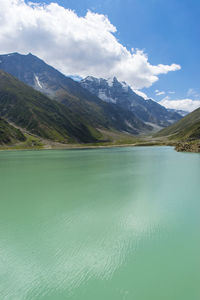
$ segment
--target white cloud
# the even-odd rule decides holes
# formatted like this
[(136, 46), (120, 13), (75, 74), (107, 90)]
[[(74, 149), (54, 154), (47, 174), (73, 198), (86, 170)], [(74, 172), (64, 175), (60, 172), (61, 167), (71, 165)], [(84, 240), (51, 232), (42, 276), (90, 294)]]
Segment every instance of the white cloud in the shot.
[(140, 50), (134, 50), (130, 51), (119, 42), (114, 35), (117, 30), (110, 22), (107, 16), (88, 11), (85, 17), (80, 17), (73, 11), (60, 6), (56, 3), (52, 3), (48, 5), (40, 4), (36, 5), (32, 2), (28, 4), (21, 0), (1, 0), (0, 19), (0, 53), (16, 52), (25, 53), (31, 52), (44, 60), (66, 74), (78, 75), (84, 77), (88, 75), (105, 78), (115, 76), (121, 81), (125, 81), (136, 89), (150, 86), (159, 79), (158, 76), (173, 71), (179, 70), (180, 66), (176, 64), (166, 65), (161, 64), (157, 65), (151, 65), (146, 54)]
[(195, 89), (191, 88), (187, 91), (187, 96), (190, 97), (196, 98), (200, 98), (200, 95)]
[(155, 90), (156, 97), (157, 96), (164, 95), (166, 93), (163, 91)]
[(171, 94), (175, 94), (175, 91), (170, 91), (167, 93)]
[(169, 97), (165, 97), (164, 99), (159, 102), (159, 104), (163, 105), (164, 107), (174, 109), (186, 111), (190, 112), (200, 107), (200, 100), (184, 99), (170, 100), (170, 98)]

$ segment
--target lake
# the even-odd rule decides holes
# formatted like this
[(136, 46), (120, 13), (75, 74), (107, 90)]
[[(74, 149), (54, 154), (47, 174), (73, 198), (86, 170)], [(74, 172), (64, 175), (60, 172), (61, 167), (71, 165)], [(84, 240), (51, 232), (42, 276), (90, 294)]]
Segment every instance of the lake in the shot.
[(44, 299), (62, 300), (200, 300), (200, 154), (178, 153), (170, 147), (128, 147), (119, 148), (84, 150), (6, 151), (0, 153), (0, 300)]

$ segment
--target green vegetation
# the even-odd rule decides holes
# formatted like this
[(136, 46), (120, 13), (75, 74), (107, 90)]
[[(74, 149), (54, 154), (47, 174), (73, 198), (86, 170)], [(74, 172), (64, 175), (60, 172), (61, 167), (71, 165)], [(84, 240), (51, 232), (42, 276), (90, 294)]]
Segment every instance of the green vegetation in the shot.
[(162, 130), (154, 135), (155, 139), (157, 137), (163, 138), (168, 141), (176, 143), (176, 147), (174, 148), (178, 151), (191, 152), (200, 152), (200, 108), (194, 111), (186, 116), (182, 119), (174, 124)]
[(0, 145), (11, 144), (19, 142), (22, 142), (26, 140), (26, 139), (22, 132), (18, 129), (12, 126), (7, 122), (1, 118), (0, 119)]
[(160, 131), (153, 136), (157, 137), (167, 137), (171, 140), (183, 140), (188, 141), (200, 139), (200, 108), (199, 108), (186, 116), (182, 119), (174, 124)]
[[(71, 111), (77, 115), (81, 118), (87, 121), (91, 127), (114, 130), (122, 131), (131, 133), (136, 135), (140, 133), (147, 132), (152, 130), (151, 126), (145, 124), (131, 112), (118, 106), (114, 105), (111, 103), (107, 103), (101, 100), (96, 96), (91, 94), (86, 90), (77, 85), (71, 93), (73, 92), (73, 95), (69, 93), (66, 89), (62, 88), (58, 89), (55, 94), (53, 98), (57, 101), (63, 104), (67, 107), (71, 109)], [(77, 90), (75, 93), (75, 88)]]
[(78, 142), (80, 143), (95, 142), (99, 134), (97, 130), (93, 128), (68, 108), (61, 104), (49, 99), (49, 98), (29, 87), (12, 76), (0, 70), (0, 116), (19, 127), (22, 128), (32, 134), (61, 143), (73, 143)]

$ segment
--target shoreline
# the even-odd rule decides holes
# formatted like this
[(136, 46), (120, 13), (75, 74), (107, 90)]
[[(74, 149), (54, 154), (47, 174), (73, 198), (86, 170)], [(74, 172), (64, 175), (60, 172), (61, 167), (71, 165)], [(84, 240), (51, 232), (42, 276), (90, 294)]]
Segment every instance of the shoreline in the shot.
[(26, 147), (23, 145), (4, 146), (0, 146), (0, 152), (3, 151), (30, 151), (51, 150), (79, 150), (100, 149), (112, 148), (135, 147), (140, 147), (165, 146), (169, 146), (174, 147), (174, 150), (178, 152), (193, 153), (200, 153), (200, 142), (178, 142), (160, 141), (162, 140), (156, 141), (148, 141), (142, 140), (141, 142), (129, 143), (111, 144), (113, 143), (107, 144), (96, 145), (94, 144), (61, 144), (57, 143), (53, 144), (46, 144), (39, 146)]
[(175, 145), (175, 150), (178, 152), (196, 153), (200, 153), (200, 142), (195, 143), (189, 142), (191, 143), (185, 142), (178, 142), (176, 146)]
[(80, 150), (99, 149), (113, 148), (134, 147), (142, 147), (161, 146), (170, 146), (175, 147), (175, 145), (164, 143), (156, 143), (154, 142), (150, 143), (146, 143), (142, 142), (144, 143), (123, 144), (119, 144), (101, 145), (88, 145), (84, 144), (84, 145), (79, 144), (75, 145), (62, 145), (50, 147), (26, 147), (28, 148), (22, 147), (17, 147), (15, 148), (14, 146), (2, 148), (0, 146), (0, 151), (31, 151), (50, 150)]

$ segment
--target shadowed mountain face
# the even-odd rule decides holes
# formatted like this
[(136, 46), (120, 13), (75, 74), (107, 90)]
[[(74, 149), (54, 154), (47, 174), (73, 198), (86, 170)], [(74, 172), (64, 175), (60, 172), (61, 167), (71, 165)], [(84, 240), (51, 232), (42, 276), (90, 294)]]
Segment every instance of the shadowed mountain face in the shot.
[(181, 118), (181, 115), (175, 112), (167, 110), (167, 109), (154, 101), (150, 99), (146, 100), (142, 97), (138, 95), (124, 82), (119, 82), (115, 76), (113, 79), (106, 80), (101, 78), (97, 78), (89, 76), (81, 81), (81, 85), (100, 98), (104, 101), (109, 103), (113, 103), (120, 107), (132, 112), (141, 120), (144, 122), (147, 122), (163, 127), (170, 125)]
[(191, 140), (193, 140), (200, 139), (200, 108), (197, 109), (186, 116), (178, 122), (162, 130), (155, 135), (157, 136), (168, 136), (172, 139)]
[(77, 96), (81, 93), (79, 90), (81, 88), (78, 83), (71, 79), (65, 76), (61, 73), (52, 67), (47, 64), (43, 61), (30, 53), (27, 55), (22, 55), (18, 53), (10, 53), (12, 54), (0, 55), (0, 69), (1, 69), (9, 73), (33, 88), (46, 94), (49, 96), (53, 96), (60, 90), (65, 89), (67, 92), (72, 93)]
[(0, 55), (0, 68), (11, 74), (30, 86), (66, 106), (80, 118), (86, 120), (89, 125), (95, 128), (101, 128), (112, 129), (133, 134), (148, 132), (153, 129), (151, 126), (147, 124), (138, 116), (132, 111), (122, 106), (117, 106), (112, 103), (108, 103), (102, 100), (83, 87), (77, 82), (72, 79), (67, 77), (32, 54), (24, 55), (13, 53), (14, 54)]
[(33, 134), (37, 135), (43, 138), (49, 139), (60, 142), (93, 142), (97, 140), (96, 136), (98, 133), (95, 129), (90, 127), (87, 122), (81, 119), (68, 108), (61, 104), (55, 101), (50, 99), (41, 93), (26, 85), (11, 75), (0, 70), (0, 116), (9, 121)]

